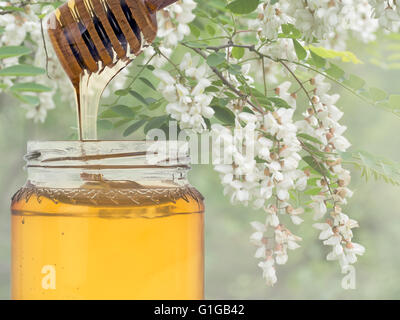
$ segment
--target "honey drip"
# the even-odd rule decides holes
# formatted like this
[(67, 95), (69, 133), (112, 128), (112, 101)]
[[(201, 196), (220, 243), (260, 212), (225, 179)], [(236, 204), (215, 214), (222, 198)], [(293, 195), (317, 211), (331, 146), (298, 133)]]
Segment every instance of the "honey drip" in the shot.
[(70, 0), (58, 8), (48, 19), (48, 34), (60, 62), (75, 88), (79, 134), (80, 140), (97, 140), (97, 115), (101, 96), (108, 83), (142, 51), (143, 47), (148, 45), (156, 38), (157, 29), (156, 12), (177, 0)]

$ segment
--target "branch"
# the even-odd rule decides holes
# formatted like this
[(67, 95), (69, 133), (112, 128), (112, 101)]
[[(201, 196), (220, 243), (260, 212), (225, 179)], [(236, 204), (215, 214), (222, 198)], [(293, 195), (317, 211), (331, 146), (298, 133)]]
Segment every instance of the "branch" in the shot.
[[(34, 0), (22, 0), (21, 3), (13, 5), (14, 6), (5, 6), (5, 8), (12, 7), (19, 8), (23, 8), (29, 5), (33, 5), (38, 3)], [(17, 12), (14, 10), (3, 10), (4, 7), (0, 7), (0, 15), (2, 15), (11, 14)]]
[[(265, 112), (249, 100), (247, 95), (244, 94), (234, 87), (224, 76), (219, 70), (215, 67), (210, 66), (211, 69), (224, 84), (234, 93), (239, 97), (243, 99), (251, 106), (255, 109), (262, 114), (266, 113)], [(192, 47), (184, 43), (182, 43), (182, 45), (194, 51), (198, 54), (205, 59), (207, 59), (207, 55), (200, 49), (198, 48)], [(223, 46), (219, 49), (230, 47), (232, 47), (232, 44), (228, 44), (230, 45)], [(218, 47), (214, 47), (216, 49), (211, 49), (214, 50), (219, 50)]]
[[(314, 103), (311, 98), (309, 94), (309, 93), (304, 86), (304, 85), (296, 75), (289, 67), (285, 62), (281, 61), (278, 62), (280, 62), (282, 66), (284, 66), (300, 86), (301, 89), (303, 90), (311, 104), (315, 114), (315, 116), (318, 120), (319, 124), (321, 121), (317, 116), (317, 112)], [(309, 149), (300, 141), (302, 148), (307, 152), (308, 152), (315, 162), (319, 167), (322, 173), (323, 171), (320, 162), (315, 157)], [(326, 175), (323, 175), (324, 180), (327, 186), (333, 202), (335, 204), (336, 203), (334, 199), (332, 190), (330, 184)]]
[[(287, 69), (288, 71), (300, 86), (301, 89), (303, 90), (312, 106), (312, 107), (314, 111), (315, 115), (317, 115), (317, 111), (315, 107), (315, 105), (309, 93), (302, 82), (300, 80), (295, 74), (284, 61), (280, 60), (279, 59), (279, 63)], [(319, 122), (321, 121), (317, 118)]]
[[(322, 172), (323, 172), (322, 167), (320, 162), (314, 155), (304, 144), (301, 140), (300, 142), (303, 150), (304, 150), (312, 157), (314, 161), (318, 166), (321, 171)], [(327, 177), (323, 173), (323, 178), (328, 188), (330, 195), (332, 199), (331, 199), (334, 205), (336, 204), (336, 201), (334, 200), (333, 193), (331, 186)]]

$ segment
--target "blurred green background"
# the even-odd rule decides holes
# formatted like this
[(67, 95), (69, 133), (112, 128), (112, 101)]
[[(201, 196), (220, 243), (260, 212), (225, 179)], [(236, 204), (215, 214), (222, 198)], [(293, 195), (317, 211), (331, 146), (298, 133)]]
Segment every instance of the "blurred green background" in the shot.
[[(255, 248), (248, 241), (251, 232), (250, 221), (265, 219), (263, 214), (244, 207), (232, 206), (223, 195), (219, 179), (210, 166), (200, 165), (193, 167), (190, 176), (191, 183), (202, 192), (206, 200), (206, 267), (205, 290), (207, 299), (400, 299), (400, 293), (400, 188), (374, 181), (365, 182), (354, 168), (351, 188), (356, 192), (344, 212), (360, 222), (360, 228), (355, 230), (355, 240), (366, 247), (366, 254), (360, 258), (357, 264), (357, 289), (348, 291), (341, 289), (340, 283), (342, 278), (338, 264), (326, 261), (325, 257), (329, 248), (323, 246), (317, 238), (318, 232), (311, 227), (313, 222), (310, 214), (305, 214), (305, 223), (293, 229), (294, 233), (303, 237), (302, 247), (294, 252), (290, 252), (288, 264), (278, 267), (278, 283), (272, 288), (265, 286), (254, 255)], [(26, 141), (36, 139), (51, 140), (68, 138), (72, 132), (71, 127), (76, 125), (73, 107), (59, 102), (57, 108), (50, 112), (45, 124), (35, 124), (25, 118), (25, 112), (14, 99), (0, 95), (0, 298), (9, 299), (10, 281), (10, 200), (13, 194), (25, 181), (24, 163), (22, 158), (25, 152)], [(391, 114), (368, 105), (343, 91), (343, 95), (338, 105), (346, 112), (342, 122), (348, 126), (347, 137), (352, 143), (354, 150), (366, 150), (400, 162), (400, 119)], [(385, 70), (368, 62), (367, 58), (359, 54), (360, 58), (366, 62), (361, 65), (343, 65), (344, 69), (364, 77), (369, 85), (382, 88), (391, 93), (400, 92), (398, 70)], [(369, 52), (359, 46), (354, 52)]]

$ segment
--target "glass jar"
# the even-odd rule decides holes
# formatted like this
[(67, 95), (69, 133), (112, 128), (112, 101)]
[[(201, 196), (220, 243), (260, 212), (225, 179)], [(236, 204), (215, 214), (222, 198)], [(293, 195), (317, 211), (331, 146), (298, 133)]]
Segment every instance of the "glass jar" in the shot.
[(122, 141), (56, 141), (52, 142), (29, 142), (26, 156), (28, 177), (27, 183), (12, 198), (12, 299), (203, 299), (203, 198), (197, 190), (188, 184), (187, 177), (189, 162), (186, 144), (175, 142), (162, 142), (169, 152), (164, 154), (154, 147), (158, 142)]

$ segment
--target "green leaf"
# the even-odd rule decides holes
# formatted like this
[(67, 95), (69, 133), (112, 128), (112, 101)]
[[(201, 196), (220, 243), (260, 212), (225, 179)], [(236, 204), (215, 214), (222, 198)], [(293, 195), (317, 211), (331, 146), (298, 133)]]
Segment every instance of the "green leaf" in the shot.
[(310, 156), (304, 156), (303, 159), (309, 166), (323, 176), (327, 176), (328, 177), (330, 176), (329, 172), (323, 164), (318, 162), (319, 161), (314, 160), (314, 158)]
[(297, 39), (301, 38), (301, 32), (292, 24), (283, 24), (282, 27), (282, 31), (283, 33), (278, 35), (279, 38), (288, 38)]
[(216, 32), (215, 28), (211, 25), (207, 25), (206, 27), (206, 31), (212, 36), (213, 36), (217, 33)]
[(214, 86), (210, 86), (206, 88), (205, 91), (206, 93), (213, 92), (218, 92), (221, 90)]
[(197, 38), (199, 37), (201, 33), (200, 29), (196, 27), (192, 22), (190, 25), (189, 23), (189, 29), (190, 27), (191, 34)]
[(28, 104), (32, 106), (36, 106), (39, 105), (40, 101), (38, 97), (37, 96), (27, 95), (23, 95), (16, 93), (13, 95), (22, 102), (26, 104)]
[(149, 64), (145, 66), (148, 70), (153, 71), (155, 70), (155, 67), (152, 65)]
[(144, 104), (147, 105), (149, 104), (147, 100), (140, 94), (137, 92), (133, 90), (130, 90), (129, 93), (138, 100)]
[(126, 137), (130, 135), (139, 129), (139, 128), (143, 126), (146, 121), (147, 120), (143, 119), (136, 122), (131, 125), (124, 131), (123, 136)]
[(275, 107), (280, 108), (290, 109), (291, 107), (286, 101), (280, 98), (276, 97), (268, 97), (267, 99), (275, 105)]
[(362, 61), (358, 59), (356, 55), (353, 53), (349, 51), (336, 51), (331, 49), (327, 49), (323, 47), (317, 47), (310, 45), (307, 47), (313, 52), (323, 58), (328, 59), (340, 58), (343, 62), (350, 62), (355, 64), (359, 64), (363, 62)]
[(120, 116), (127, 118), (134, 118), (135, 116), (135, 114), (132, 109), (125, 105), (118, 105), (110, 108), (112, 111)]
[(147, 134), (150, 130), (154, 129), (159, 128), (168, 120), (169, 116), (167, 115), (161, 115), (163, 116), (156, 117), (151, 119), (146, 125), (144, 129), (144, 132)]
[(227, 5), (227, 8), (232, 12), (236, 14), (248, 14), (252, 12), (257, 9), (259, 2), (259, 0), (234, 0)]
[(241, 75), (241, 66), (237, 64), (230, 64), (228, 70), (232, 75), (237, 75), (235, 76)]
[(378, 88), (373, 87), (369, 88), (369, 94), (373, 101), (381, 101), (387, 98), (387, 93), (379, 88)]
[(207, 64), (211, 67), (215, 67), (225, 62), (226, 61), (224, 53), (211, 53), (207, 58)]
[(303, 133), (301, 133), (297, 134), (297, 137), (300, 138), (307, 140), (311, 142), (317, 143), (318, 144), (322, 144), (320, 145), (324, 144), (316, 138), (307, 134)]
[(235, 116), (233, 112), (227, 108), (216, 105), (212, 105), (211, 107), (213, 108), (215, 112), (214, 116), (220, 121), (225, 124), (234, 124)]
[(310, 50), (311, 55), (311, 59), (310, 63), (317, 67), (317, 68), (321, 68), (325, 67), (326, 63), (326, 59), (323, 58), (314, 52), (315, 51)]
[(322, 159), (325, 159), (327, 154), (321, 151), (313, 145), (307, 142), (303, 141), (303, 144), (305, 148), (308, 152), (312, 154), (316, 157), (318, 157)]
[(23, 12), (24, 10), (24, 8), (23, 7), (11, 6), (1, 6), (0, 9), (4, 11), (14, 11)]
[(330, 63), (329, 65), (330, 65), (329, 69), (326, 70), (326, 73), (332, 77), (336, 79), (339, 79), (343, 77), (345, 73), (341, 68), (334, 64)]
[(234, 47), (232, 50), (232, 57), (236, 59), (240, 59), (244, 56), (245, 52), (245, 49), (241, 47)]
[(18, 92), (47, 92), (52, 90), (52, 88), (36, 83), (30, 82), (26, 82), (28, 83), (18, 83), (13, 85), (10, 89), (11, 91)]
[(321, 188), (317, 187), (316, 188), (312, 188), (305, 191), (304, 194), (309, 195), (317, 195), (321, 192)]
[(107, 120), (98, 120), (97, 123), (97, 127), (100, 129), (105, 130), (109, 130), (113, 129), (113, 123), (111, 121)]
[(354, 89), (354, 90), (358, 90), (364, 87), (364, 86), (366, 82), (361, 78), (355, 75), (351, 74), (347, 80), (343, 81), (344, 84)]
[(31, 49), (24, 46), (3, 46), (5, 47), (0, 47), (0, 59), (3, 59), (12, 57), (16, 57), (26, 55), (31, 53), (32, 52)]
[(296, 54), (299, 60), (303, 60), (307, 57), (307, 53), (305, 49), (303, 47), (296, 39), (292, 39), (294, 46)]
[(120, 115), (116, 113), (110, 108), (106, 110), (100, 114), (99, 113), (99, 118), (103, 119), (110, 118), (119, 118), (120, 116)]
[(321, 181), (321, 178), (319, 177), (313, 177), (315, 178), (311, 178), (307, 179), (307, 185), (312, 186), (317, 186), (317, 181)]
[(147, 79), (142, 77), (138, 78), (146, 85), (152, 89), (152, 90), (157, 91), (157, 90), (153, 84)]
[(246, 112), (249, 113), (254, 114), (254, 111), (252, 110), (248, 107), (244, 107), (242, 111), (242, 112)]
[(155, 99), (151, 97), (149, 97), (145, 99), (147, 101), (148, 105), (151, 105), (157, 102), (158, 100)]
[(127, 89), (119, 89), (121, 90), (116, 90), (114, 93), (115, 95), (120, 96), (126, 96), (129, 92), (129, 90)]
[(127, 123), (131, 121), (131, 119), (123, 119), (121, 120), (120, 120), (114, 123), (113, 125), (113, 129), (116, 129)]
[(163, 101), (162, 100), (160, 101), (155, 101), (151, 104), (148, 106), (148, 110), (153, 110), (157, 109), (163, 105)]
[(360, 151), (352, 153), (348, 152), (341, 153), (341, 156), (344, 161), (344, 163), (351, 164), (360, 169), (363, 177), (368, 181), (371, 176), (376, 180), (382, 180), (389, 184), (396, 185), (400, 185), (400, 164), (384, 158), (382, 157), (376, 156), (365, 151)]
[(271, 100), (262, 93), (256, 89), (252, 88), (251, 91), (251, 92), (244, 87), (240, 87), (240, 89), (245, 91), (247, 94), (251, 94), (251, 101), (255, 104), (260, 105), (267, 110), (272, 111), (273, 111), (272, 105), (273, 103), (273, 101)]
[(40, 75), (45, 73), (45, 70), (31, 65), (24, 64), (21, 64), (17, 65), (11, 66), (0, 70), (0, 76), (33, 76)]

